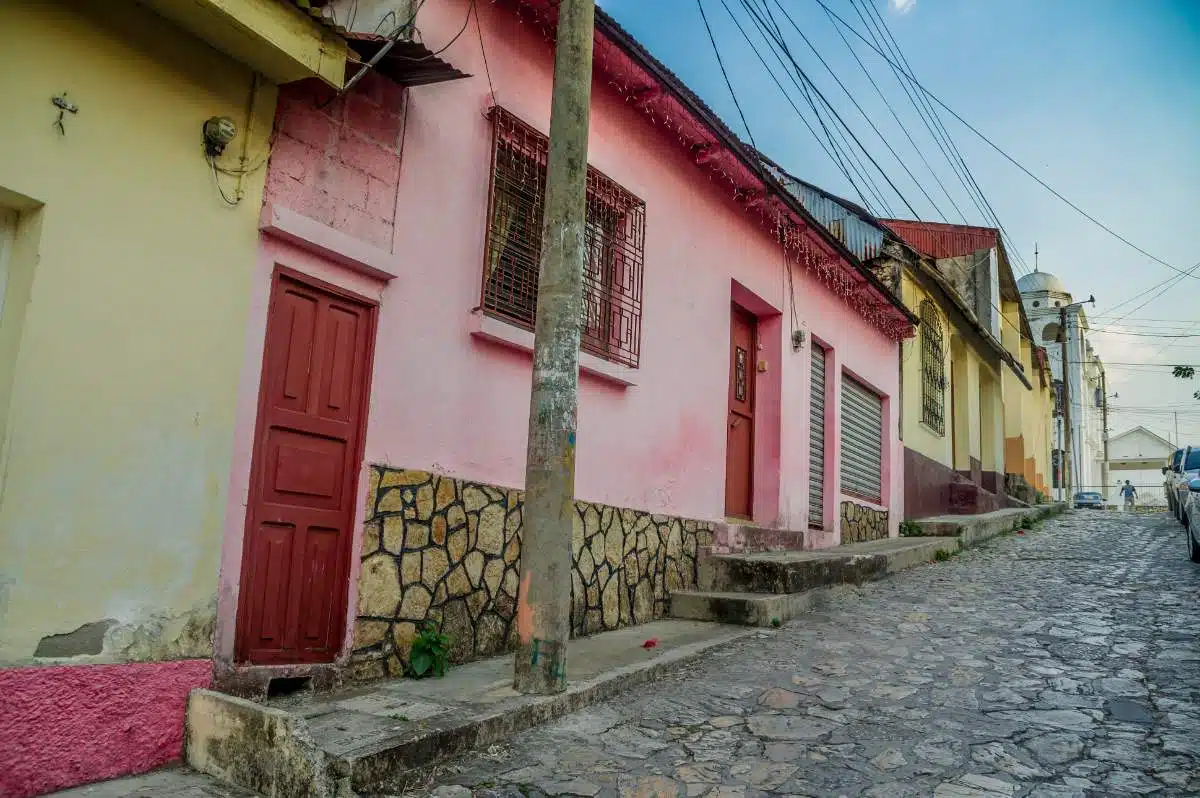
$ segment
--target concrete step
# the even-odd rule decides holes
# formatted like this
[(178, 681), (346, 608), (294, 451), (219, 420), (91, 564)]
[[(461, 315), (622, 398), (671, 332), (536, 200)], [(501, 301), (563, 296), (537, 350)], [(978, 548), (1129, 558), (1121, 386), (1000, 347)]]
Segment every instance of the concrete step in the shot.
[(727, 593), (791, 594), (829, 585), (865, 581), (886, 573), (887, 559), (879, 555), (837, 556), (824, 556), (808, 552), (782, 552), (742, 555), (723, 555), (711, 557), (702, 569), (701, 586), (707, 591)]
[(701, 566), (701, 590), (674, 592), (670, 600), (670, 614), (675, 618), (757, 626), (770, 626), (783, 623), (817, 606), (827, 598), (831, 590), (841, 586), (862, 584), (908, 568), (934, 561), (939, 550), (951, 554), (960, 550), (959, 540), (946, 537), (913, 537), (874, 541), (822, 550), (799, 552), (773, 552), (713, 556), (703, 559)]
[(765, 528), (734, 521), (714, 525), (714, 550), (723, 553), (749, 553), (779, 551), (799, 551), (804, 549), (804, 531)]
[(674, 618), (748, 626), (764, 627), (781, 625), (805, 612), (820, 607), (830, 596), (830, 588), (821, 587), (798, 593), (771, 594), (739, 592), (691, 591), (677, 591), (671, 595), (669, 612)]
[(1061, 501), (1025, 508), (1010, 508), (974, 515), (949, 515), (916, 519), (915, 523), (919, 525), (925, 536), (957, 537), (964, 548), (975, 546), (1002, 534), (1015, 530), (1027, 520), (1039, 521), (1063, 512), (1067, 505)]
[(660, 677), (721, 647), (761, 632), (741, 628), (682, 620), (663, 620), (571, 641), (568, 651), (566, 691), (550, 696), (524, 696), (512, 689), (513, 657), (509, 655), (453, 667), (443, 679), (392, 679), (333, 693), (306, 693), (262, 704), (209, 690), (194, 690), (189, 698), (185, 750), (188, 765), (221, 781), (274, 798), (327, 798), (355, 794), (412, 794), (406, 782), (415, 770), (468, 751), (502, 741), (523, 730), (547, 722)]

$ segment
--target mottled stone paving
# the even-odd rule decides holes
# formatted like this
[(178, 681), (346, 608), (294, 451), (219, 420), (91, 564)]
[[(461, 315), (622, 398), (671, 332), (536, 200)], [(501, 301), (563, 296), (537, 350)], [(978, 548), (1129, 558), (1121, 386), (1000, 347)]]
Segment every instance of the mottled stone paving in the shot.
[(971, 798), (1053, 798), (1138, 795), (1200, 795), (1200, 569), (1187, 560), (1182, 528), (1165, 514), (1149, 516), (1073, 512), (1023, 536), (1010, 536), (944, 563), (919, 568), (836, 598), (831, 606), (713, 657), (670, 678), (511, 740), (509, 744), (457, 760), (407, 789), (409, 793), (450, 797), (583, 796), (702, 796), (732, 798), (770, 795)]

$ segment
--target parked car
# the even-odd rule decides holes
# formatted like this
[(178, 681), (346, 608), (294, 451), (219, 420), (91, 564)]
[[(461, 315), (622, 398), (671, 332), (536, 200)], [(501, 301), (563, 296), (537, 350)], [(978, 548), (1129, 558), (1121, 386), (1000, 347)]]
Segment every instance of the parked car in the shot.
[(1176, 516), (1183, 524), (1186, 503), (1189, 497), (1189, 485), (1190, 481), (1200, 476), (1200, 445), (1190, 445), (1184, 448), (1180, 462), (1175, 471), (1171, 472), (1168, 476), (1173, 478), (1171, 483), (1173, 487), (1176, 511)]
[(1173, 452), (1162, 469), (1164, 477), (1163, 489), (1169, 510), (1176, 518), (1180, 518), (1180, 511), (1176, 503), (1174, 484), (1174, 478), (1178, 470), (1185, 449), (1179, 448)]
[(1187, 539), (1189, 556), (1192, 562), (1200, 564), (1200, 478), (1194, 478), (1188, 482), (1188, 490), (1183, 514), (1185, 526), (1187, 530)]
[(1104, 509), (1104, 501), (1102, 495), (1098, 492), (1077, 492), (1074, 496), (1074, 505), (1075, 509)]

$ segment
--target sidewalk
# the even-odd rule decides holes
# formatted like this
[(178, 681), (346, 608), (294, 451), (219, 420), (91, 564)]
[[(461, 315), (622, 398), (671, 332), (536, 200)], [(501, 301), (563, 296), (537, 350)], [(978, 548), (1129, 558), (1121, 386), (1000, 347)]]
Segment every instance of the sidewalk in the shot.
[(937, 536), (886, 539), (821, 550), (763, 552), (710, 556), (701, 567), (708, 591), (679, 592), (671, 600), (673, 618), (572, 641), (568, 657), (568, 691), (555, 696), (522, 696), (511, 688), (512, 656), (507, 655), (454, 667), (443, 679), (417, 680), (395, 679), (328, 694), (303, 693), (260, 704), (211, 691), (195, 690), (188, 704), (187, 763), (231, 788), (186, 769), (171, 769), (61, 793), (70, 798), (115, 798), (119, 796), (162, 796), (166, 798), (241, 798), (257, 794), (289, 798), (344, 798), (394, 784), (414, 769), (505, 740), (516, 733), (608, 699), (728, 645), (770, 632), (752, 627), (775, 626), (821, 604), (835, 591), (931, 562), (938, 552), (950, 553), (1010, 529), (1025, 515), (1045, 516), (1062, 508), (1050, 505), (1030, 511), (1004, 511), (979, 517), (957, 516), (920, 522)]
[(679, 620), (664, 620), (572, 641), (568, 658), (568, 690), (555, 696), (523, 696), (512, 689), (512, 655), (507, 655), (454, 667), (445, 678), (425, 680), (393, 679), (350, 690), (321, 695), (303, 694), (263, 705), (207, 690), (193, 691), (189, 704), (186, 747), (188, 764), (223, 781), (275, 797), (332, 798), (378, 790), (418, 767), (503, 740), (520, 731), (539, 725), (654, 679), (715, 649), (759, 633), (750, 629)]

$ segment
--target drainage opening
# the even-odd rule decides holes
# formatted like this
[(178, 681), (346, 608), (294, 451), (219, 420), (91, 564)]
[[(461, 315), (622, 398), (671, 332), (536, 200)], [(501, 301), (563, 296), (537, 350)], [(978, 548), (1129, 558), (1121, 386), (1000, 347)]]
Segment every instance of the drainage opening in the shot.
[(289, 696), (300, 692), (309, 690), (311, 683), (311, 677), (281, 677), (271, 679), (268, 684), (268, 698), (273, 698)]

